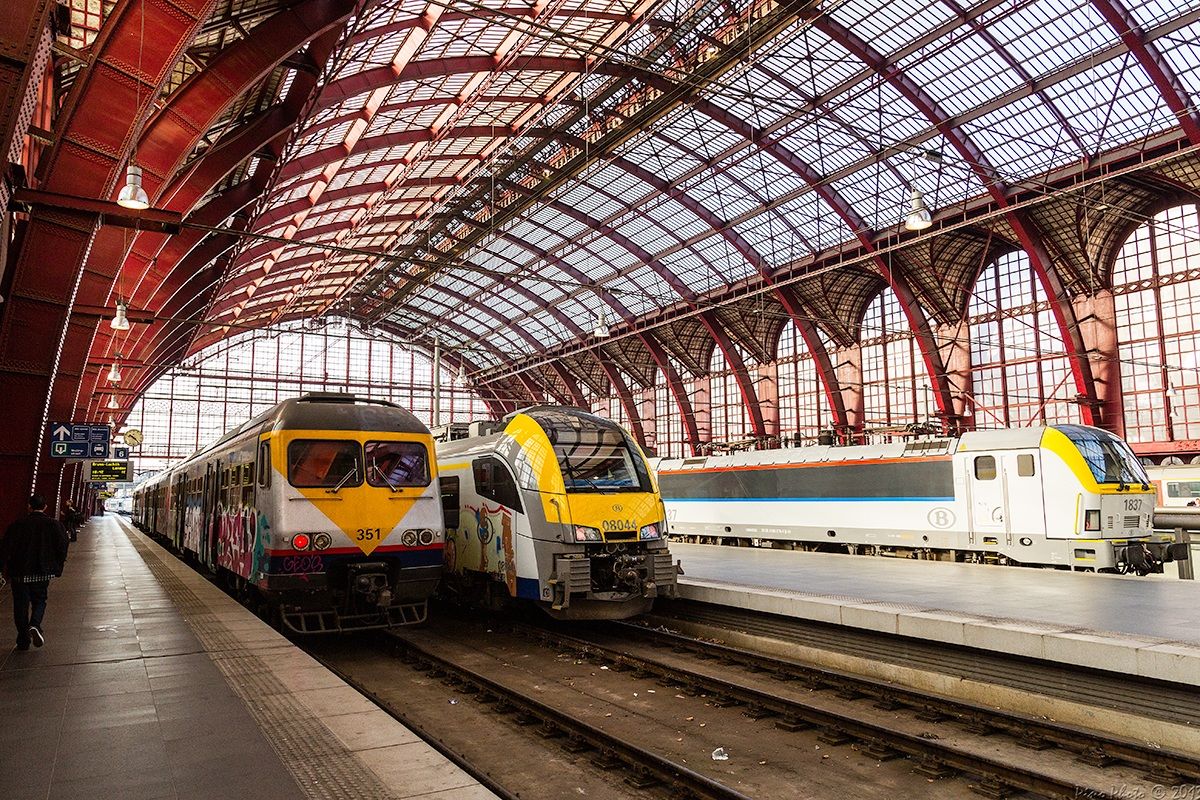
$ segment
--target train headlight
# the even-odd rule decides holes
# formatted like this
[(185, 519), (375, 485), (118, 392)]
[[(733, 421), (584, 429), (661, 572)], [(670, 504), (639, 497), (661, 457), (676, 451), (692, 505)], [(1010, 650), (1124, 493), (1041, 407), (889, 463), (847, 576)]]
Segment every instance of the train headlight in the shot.
[(419, 540), (422, 545), (431, 545), (435, 540), (435, 534), (433, 530), (429, 529), (423, 529), (419, 535)]
[(641, 527), (639, 533), (639, 539), (644, 540), (656, 540), (661, 538), (661, 527), (660, 523), (653, 523), (648, 525)]
[(314, 549), (319, 550), (324, 550), (330, 547), (332, 543), (332, 537), (327, 533), (322, 532), (314, 535), (312, 540)]
[(293, 536), (291, 540), (292, 548), (296, 550), (305, 550), (309, 549), (311, 543), (311, 539), (309, 535), (304, 533), (298, 533)]
[(418, 543), (419, 536), (418, 531), (409, 529), (404, 531), (401, 538), (402, 545), (411, 547), (414, 546)]
[(1100, 525), (1101, 513), (1099, 509), (1090, 509), (1085, 512), (1085, 524), (1084, 526), (1086, 531), (1100, 531)]
[(574, 529), (575, 542), (598, 542), (602, 541), (602, 536), (599, 529), (585, 526), (577, 525)]

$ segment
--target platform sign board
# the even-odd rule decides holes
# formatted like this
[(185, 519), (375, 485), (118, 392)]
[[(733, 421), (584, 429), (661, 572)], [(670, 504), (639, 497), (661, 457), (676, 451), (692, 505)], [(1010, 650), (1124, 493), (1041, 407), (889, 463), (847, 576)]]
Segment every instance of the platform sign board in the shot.
[(110, 433), (109, 427), (103, 424), (69, 423), (54, 422), (49, 425), (48, 436), (51, 456), (63, 458), (107, 458)]
[(129, 457), (129, 446), (113, 445), (111, 455), (114, 460), (127, 460)]
[(91, 460), (86, 462), (85, 475), (85, 481), (93, 483), (103, 483), (114, 482), (121, 483), (130, 482), (132, 478), (131, 462), (127, 460)]

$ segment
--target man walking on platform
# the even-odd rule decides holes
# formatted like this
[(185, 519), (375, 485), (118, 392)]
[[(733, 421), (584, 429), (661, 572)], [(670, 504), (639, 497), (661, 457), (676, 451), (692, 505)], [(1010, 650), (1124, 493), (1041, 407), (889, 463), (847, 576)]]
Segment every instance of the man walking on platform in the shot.
[(45, 641), (42, 629), (42, 621), (47, 603), (49, 584), (52, 578), (60, 576), (67, 557), (68, 535), (62, 523), (45, 515), (46, 502), (40, 495), (34, 494), (28, 500), (29, 513), (9, 526), (0, 542), (0, 565), (12, 585), (14, 622), (17, 630), (17, 650), (28, 650), (31, 644), (40, 648)]

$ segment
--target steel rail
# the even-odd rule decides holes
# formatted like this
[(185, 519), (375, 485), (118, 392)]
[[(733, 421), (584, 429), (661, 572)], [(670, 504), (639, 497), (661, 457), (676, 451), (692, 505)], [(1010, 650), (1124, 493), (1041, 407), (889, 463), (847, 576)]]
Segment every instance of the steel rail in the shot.
[(421, 642), (400, 631), (389, 631), (384, 635), (391, 643), (393, 652), (414, 662), (415, 666), (458, 686), (459, 691), (479, 696), (481, 702), (493, 702), (500, 710), (518, 713), (518, 723), (528, 724), (540, 721), (545, 736), (567, 735), (567, 748), (576, 752), (595, 750), (599, 754), (593, 761), (603, 767), (613, 767), (623, 763), (633, 770), (627, 781), (639, 788), (648, 788), (657, 784), (666, 785), (674, 797), (692, 797), (710, 800), (751, 800), (748, 796), (689, 768), (526, 695), (432, 652)]
[[(800, 664), (629, 623), (613, 623), (623, 635), (664, 642), (672, 648), (766, 672), (784, 680), (800, 679), (810, 689), (831, 688), (845, 698), (872, 697), (879, 707), (891, 709), (909, 708), (930, 721), (959, 721), (975, 732), (1004, 732), (1020, 740), (1023, 746), (1038, 749), (1055, 745), (1077, 753), (1081, 762), (1100, 767), (1120, 761), (1146, 768), (1153, 780), (1173, 784), (1200, 775), (1200, 762), (1183, 754), (1154, 748), (1083, 729), (908, 689), (880, 681)], [(903, 755), (915, 760), (919, 768), (934, 775), (947, 768), (981, 777), (981, 791), (1000, 795), (1020, 789), (1051, 798), (1077, 796), (1078, 785), (1066, 779), (1009, 764), (984, 755), (966, 752), (944, 741), (925, 738), (800, 701), (787, 699), (738, 683), (670, 665), (580, 637), (557, 633), (542, 627), (520, 625), (534, 637), (557, 646), (575, 648), (580, 655), (679, 683), (694, 691), (706, 690), (721, 702), (745, 704), (748, 717), (781, 717), (776, 725), (789, 731), (817, 727), (834, 744), (854, 739), (866, 743), (866, 752), (883, 757)], [(1088, 788), (1088, 797), (1111, 797), (1102, 787)]]

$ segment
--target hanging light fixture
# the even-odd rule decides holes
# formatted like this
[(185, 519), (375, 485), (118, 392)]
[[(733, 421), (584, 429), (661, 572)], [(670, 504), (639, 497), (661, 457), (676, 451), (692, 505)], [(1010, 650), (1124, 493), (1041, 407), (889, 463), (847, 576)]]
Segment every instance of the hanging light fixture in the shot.
[(143, 210), (149, 208), (149, 198), (142, 185), (142, 169), (132, 162), (127, 165), (126, 182), (119, 195), (117, 201), (119, 205), (125, 208), (137, 210)]
[(469, 380), (465, 365), (460, 364), (460, 366), (456, 375), (455, 380), (456, 385), (460, 387), (467, 387)]
[(120, 407), (116, 398), (114, 394), (112, 397), (111, 395), (108, 404), (107, 402), (106, 408), (110, 410), (118, 410)]
[(593, 335), (598, 339), (605, 339), (611, 337), (612, 333), (607, 323), (607, 318), (605, 310), (601, 309), (597, 314), (597, 318), (596, 325), (593, 331)]
[(925, 203), (922, 193), (918, 189), (913, 189), (911, 195), (911, 206), (904, 222), (905, 228), (911, 231), (919, 231), (924, 230), (932, 226), (932, 215)]
[(116, 303), (116, 308), (114, 316), (110, 322), (110, 326), (113, 330), (122, 331), (127, 331), (131, 327), (127, 315), (127, 309), (128, 305), (124, 300), (118, 299)]
[(110, 368), (107, 374), (107, 378), (112, 384), (120, 383), (122, 376), (119, 365), (120, 354), (118, 353), (116, 358)]

